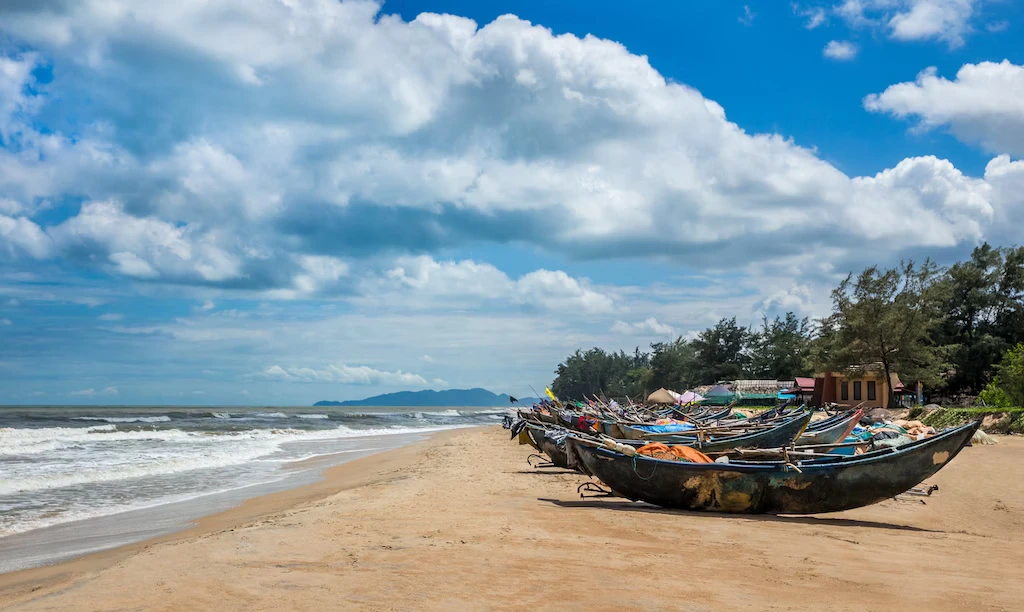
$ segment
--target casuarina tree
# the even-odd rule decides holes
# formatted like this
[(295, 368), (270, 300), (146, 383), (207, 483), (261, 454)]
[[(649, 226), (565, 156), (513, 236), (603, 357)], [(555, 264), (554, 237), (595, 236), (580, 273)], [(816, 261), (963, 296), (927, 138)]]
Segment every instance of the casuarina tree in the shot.
[[(939, 276), (937, 266), (927, 260), (922, 266), (916, 266), (910, 261), (890, 270), (870, 266), (855, 278), (851, 274), (832, 292), (833, 314), (821, 324), (829, 332), (822, 337), (832, 345), (819, 352), (830, 361), (819, 365), (830, 368), (861, 367), (880, 363), (888, 382), (893, 372), (898, 372), (911, 379), (934, 385), (940, 382), (948, 349), (933, 342), (932, 333), (943, 319), (935, 286)], [(890, 404), (893, 400), (892, 385), (888, 385)]]

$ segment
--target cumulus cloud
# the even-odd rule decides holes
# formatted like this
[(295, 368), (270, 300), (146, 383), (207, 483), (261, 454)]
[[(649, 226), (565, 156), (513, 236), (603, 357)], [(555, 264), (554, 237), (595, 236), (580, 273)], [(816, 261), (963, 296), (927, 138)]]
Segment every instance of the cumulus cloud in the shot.
[(972, 22), (979, 12), (980, 0), (845, 0), (833, 10), (853, 27), (870, 27), (884, 30), (892, 39), (904, 41), (937, 40), (945, 42), (952, 48), (962, 46), (966, 35), (973, 29)]
[[(780, 134), (749, 134), (726, 118), (725, 110), (690, 87), (668, 81), (642, 58), (609, 40), (561, 35), (507, 15), (485, 26), (451, 15), (422, 14), (409, 23), (380, 13), (375, 3), (306, 0), (287, 4), (261, 0), (213, 5), (187, 2), (175, 11), (119, 2), (85, 2), (36, 10), (31, 3), (0, 8), (0, 27), (53, 62), (55, 79), (17, 111), (23, 115), (43, 104), (52, 115), (80, 116), (83, 121), (38, 135), (27, 120), (19, 124), (23, 148), (51, 153), (0, 163), (0, 196), (25, 204), (76, 192), (89, 196), (79, 212), (61, 224), (36, 228), (30, 257), (53, 255), (138, 280), (264, 289), (281, 298), (344, 293), (359, 285), (351, 262), (384, 252), (420, 253), (478, 242), (540, 242), (544, 248), (581, 257), (665, 255), (684, 257), (729, 244), (720, 265), (740, 265), (765, 253), (758, 245), (812, 222), (818, 230), (801, 243), (811, 250), (826, 244), (884, 249), (949, 244), (949, 235), (977, 241), (989, 227), (979, 218), (970, 235), (951, 225), (973, 210), (954, 210), (970, 193), (931, 199), (847, 175)], [(895, 244), (873, 226), (847, 223), (869, 199), (907, 219), (920, 214), (928, 231), (911, 232)], [(516, 289), (523, 296), (543, 285), (561, 284), (591, 310), (602, 303), (555, 272), (538, 272)], [(474, 274), (489, 286), (509, 286), (498, 274), (461, 265), (444, 274)], [(923, 192), (959, 187), (956, 181), (933, 185), (921, 174)], [(8, 252), (26, 252), (25, 240), (0, 239)], [(229, 24), (236, 33), (230, 45), (211, 33)], [(406, 269), (397, 279), (415, 287), (420, 270)], [(62, 136), (61, 128), (80, 133), (73, 141)], [(72, 106), (79, 98), (93, 101), (88, 108)], [(140, 102), (160, 96), (159, 106)]]
[(438, 261), (429, 256), (399, 257), (394, 268), (386, 270), (381, 276), (364, 279), (361, 293), (376, 296), (396, 292), (402, 295), (412, 293), (424, 308), (440, 304), (477, 303), (483, 301), (505, 301), (545, 311), (566, 311), (589, 315), (611, 313), (617, 308), (613, 297), (592, 287), (588, 280), (574, 278), (564, 272), (541, 269), (530, 272), (514, 280), (492, 265), (469, 260), (453, 261)]
[(27, 256), (35, 258), (44, 258), (50, 256), (52, 249), (52, 244), (50, 239), (42, 229), (34, 222), (24, 217), (13, 218), (0, 214), (0, 254), (5, 254), (10, 257)]
[(80, 253), (105, 256), (115, 272), (126, 276), (147, 279), (165, 277), (171, 280), (185, 280), (214, 283), (236, 278), (241, 274), (241, 263), (238, 257), (217, 245), (219, 238), (216, 231), (202, 231), (192, 226), (180, 226), (158, 218), (133, 216), (125, 212), (120, 204), (114, 201), (96, 201), (83, 204), (79, 214), (50, 229), (49, 234), (57, 246), (68, 254)]
[(610, 330), (614, 333), (641, 336), (660, 336), (665, 337), (678, 335), (678, 331), (673, 326), (662, 323), (652, 316), (644, 320), (632, 323), (628, 323), (620, 320), (615, 321)]
[(283, 368), (277, 365), (270, 366), (261, 373), (263, 377), (287, 382), (314, 383), (333, 383), (351, 385), (368, 385), (425, 387), (429, 385), (428, 381), (420, 375), (406, 372), (399, 370), (393, 372), (374, 369), (367, 366), (349, 366), (342, 364), (331, 364), (320, 368), (296, 367)]
[(857, 55), (858, 49), (856, 45), (848, 41), (840, 41), (832, 40), (827, 43), (823, 50), (823, 56), (840, 61), (846, 61), (854, 59)]
[(761, 302), (760, 307), (765, 313), (777, 313), (792, 312), (805, 315), (812, 314), (813, 295), (811, 289), (805, 284), (796, 284), (790, 287), (773, 292)]
[(972, 144), (979, 144), (990, 152), (1024, 155), (1024, 67), (1005, 60), (999, 63), (986, 62), (962, 65), (953, 81), (939, 76), (936, 68), (930, 68), (920, 73), (914, 82), (893, 84), (880, 94), (871, 94), (864, 99), (864, 107), (871, 111), (888, 113), (898, 118), (916, 118), (923, 129), (945, 127), (960, 140)]

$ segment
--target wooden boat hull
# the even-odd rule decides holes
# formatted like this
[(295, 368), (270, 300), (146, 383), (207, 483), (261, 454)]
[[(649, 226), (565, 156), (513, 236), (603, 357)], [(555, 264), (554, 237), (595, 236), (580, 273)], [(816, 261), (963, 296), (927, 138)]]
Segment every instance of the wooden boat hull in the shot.
[(549, 458), (552, 464), (557, 467), (566, 469), (570, 469), (566, 450), (564, 444), (558, 444), (546, 437), (542, 437), (541, 447), (543, 451)]
[(534, 447), (537, 451), (543, 452), (543, 446), (542, 444), (544, 429), (541, 427), (528, 424), (525, 431), (529, 439), (530, 445)]
[(535, 425), (528, 424), (526, 430), (528, 433), (532, 445), (547, 456), (553, 465), (561, 468), (570, 469), (568, 465), (568, 461), (564, 444), (558, 444), (545, 435), (547, 430), (543, 427)]
[(818, 445), (835, 444), (840, 443), (847, 437), (857, 424), (864, 411), (858, 410), (853, 413), (846, 415), (846, 419), (841, 419), (834, 422), (828, 427), (810, 430), (810, 426), (795, 440), (794, 444), (798, 446), (805, 445)]
[(571, 437), (566, 442), (569, 464), (599, 479), (614, 491), (634, 501), (640, 500), (667, 508), (732, 513), (780, 513), (803, 514), (835, 512), (872, 504), (905, 492), (939, 470), (957, 455), (981, 424), (975, 422), (926, 439), (895, 448), (883, 449), (852, 457), (825, 454), (822, 458), (798, 462), (799, 471), (781, 462), (758, 462), (736, 461), (726, 464), (705, 464), (665, 461), (642, 456), (630, 457), (607, 449), (591, 447)]

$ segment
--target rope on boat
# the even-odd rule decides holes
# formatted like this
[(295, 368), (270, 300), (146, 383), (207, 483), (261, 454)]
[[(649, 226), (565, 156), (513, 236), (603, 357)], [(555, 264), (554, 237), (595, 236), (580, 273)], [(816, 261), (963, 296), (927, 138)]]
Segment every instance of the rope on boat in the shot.
[(644, 481), (648, 481), (652, 479), (657, 469), (658, 463), (659, 462), (655, 461), (653, 470), (650, 475), (646, 478), (640, 475), (637, 471), (637, 454), (632, 455), (632, 465), (634, 473), (637, 477)]

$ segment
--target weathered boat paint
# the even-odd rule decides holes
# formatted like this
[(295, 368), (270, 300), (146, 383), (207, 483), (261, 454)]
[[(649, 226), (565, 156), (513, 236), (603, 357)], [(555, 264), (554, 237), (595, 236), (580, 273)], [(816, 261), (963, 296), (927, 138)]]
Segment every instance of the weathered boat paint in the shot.
[(900, 447), (882, 449), (856, 456), (828, 455), (791, 464), (780, 462), (731, 461), (727, 464), (702, 464), (661, 460), (639, 455), (631, 457), (602, 448), (593, 448), (570, 437), (565, 444), (569, 465), (595, 477), (624, 497), (670, 508), (731, 513), (773, 513), (806, 514), (834, 512), (873, 504), (905, 492), (937, 472), (960, 452), (980, 425), (979, 421)]

